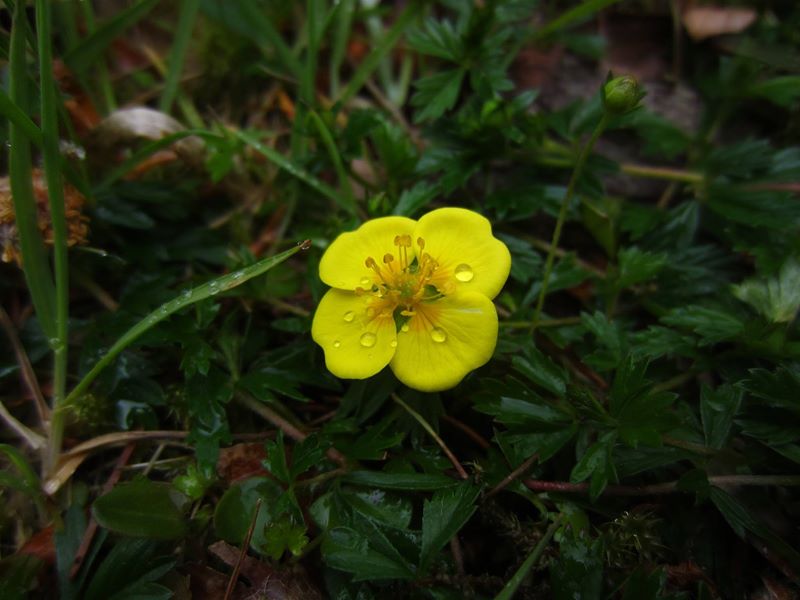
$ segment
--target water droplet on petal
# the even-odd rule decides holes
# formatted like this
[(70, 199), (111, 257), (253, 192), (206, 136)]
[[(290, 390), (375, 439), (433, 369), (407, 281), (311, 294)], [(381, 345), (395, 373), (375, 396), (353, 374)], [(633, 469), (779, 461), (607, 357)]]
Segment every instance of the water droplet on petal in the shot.
[(362, 277), (360, 281), (360, 285), (367, 289), (371, 289), (372, 283), (370, 279), (366, 277)]
[(337, 340), (333, 342), (333, 346), (334, 348), (338, 348), (341, 346), (341, 342), (338, 340)]
[(440, 328), (436, 327), (431, 330), (430, 334), (433, 341), (439, 343), (445, 342), (447, 338), (446, 332)]
[(406, 323), (401, 326), (401, 331), (404, 332), (408, 332), (410, 328), (408, 324)]
[(370, 332), (365, 332), (367, 333), (362, 334), (360, 338), (360, 343), (363, 347), (370, 348), (374, 346), (377, 340), (376, 335)]
[(390, 343), (390, 347), (395, 348), (398, 346), (397, 340), (392, 340)]
[(464, 263), (460, 263), (455, 269), (455, 276), (458, 281), (465, 283), (471, 281), (474, 277), (474, 273), (470, 265)]
[(348, 311), (346, 312), (345, 312), (343, 317), (344, 321), (349, 323), (353, 321), (355, 317), (355, 313), (352, 311)]

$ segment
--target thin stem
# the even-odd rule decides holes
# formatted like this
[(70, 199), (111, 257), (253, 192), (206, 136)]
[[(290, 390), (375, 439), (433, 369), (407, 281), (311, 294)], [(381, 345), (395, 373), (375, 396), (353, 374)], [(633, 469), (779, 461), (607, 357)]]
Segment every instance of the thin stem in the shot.
[[(582, 319), (578, 316), (574, 317), (569, 317), (550, 319), (542, 319), (536, 322), (536, 327), (540, 328), (551, 327), (558, 327), (566, 325), (570, 325), (579, 324)], [(500, 321), (498, 325), (502, 328), (517, 329), (528, 329), (533, 325), (534, 321)]]
[(47, 183), (50, 212), (53, 234), (56, 316), (56, 336), (50, 341), (54, 354), (54, 374), (49, 442), (46, 471), (50, 473), (57, 463), (61, 449), (64, 425), (63, 414), (58, 410), (66, 397), (66, 388), (68, 349), (69, 288), (68, 267), (68, 240), (60, 156), (56, 90), (52, 72), (51, 21), (50, 4), (49, 0), (36, 0), (37, 37), (39, 58), (42, 136), (45, 175)]
[(445, 443), (423, 416), (414, 410), (397, 395), (393, 392), (392, 399), (411, 415), (435, 441), (439, 445), (458, 473), (461, 478), (465, 480), (470, 478), (461, 464)]
[(232, 597), (236, 584), (238, 580), (242, 565), (247, 553), (256, 525), (258, 516), (263, 502), (262, 498), (258, 498), (252, 519), (250, 523), (244, 539), (233, 570), (229, 580), (223, 600), (228, 600)]
[(537, 563), (562, 521), (563, 515), (559, 514), (552, 524), (548, 528), (533, 550), (495, 598), (495, 600), (510, 600), (513, 596), (535, 564)]
[(510, 473), (489, 492), (486, 494), (485, 498), (488, 498), (496, 494), (504, 489), (531, 467), (538, 458), (538, 453), (535, 453), (527, 459)]
[(664, 180), (694, 184), (699, 184), (703, 182), (705, 178), (703, 174), (699, 172), (685, 171), (677, 169), (662, 167), (657, 167), (627, 163), (622, 163), (619, 168), (624, 174), (645, 178)]
[(588, 156), (608, 123), (609, 119), (608, 113), (604, 112), (588, 141), (583, 147), (574, 168), (564, 197), (562, 201), (546, 260), (542, 284), (534, 314), (532, 330), (534, 329), (540, 317), (549, 285), (549, 281), (553, 268), (556, 249), (558, 245), (569, 206), (575, 190), (576, 185), (581, 175)]
[[(723, 475), (707, 477), (709, 484), (718, 487), (731, 486), (735, 487), (752, 486), (780, 486), (795, 487), (800, 486), (800, 476), (794, 475)], [(629, 497), (669, 494), (690, 491), (679, 488), (679, 480), (667, 482), (640, 486), (634, 485), (610, 485), (605, 488), (602, 495)], [(531, 490), (537, 492), (576, 493), (587, 493), (589, 489), (589, 483), (574, 483), (559, 481), (542, 481), (529, 479), (522, 482)]]

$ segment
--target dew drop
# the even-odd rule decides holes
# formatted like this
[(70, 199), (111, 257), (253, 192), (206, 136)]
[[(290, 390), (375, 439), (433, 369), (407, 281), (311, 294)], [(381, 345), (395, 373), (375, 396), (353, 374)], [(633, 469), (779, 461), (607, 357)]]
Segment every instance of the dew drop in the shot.
[(404, 332), (408, 332), (410, 328), (408, 324), (406, 323), (401, 326), (401, 331)]
[(339, 348), (341, 346), (341, 342), (339, 340), (335, 340), (333, 343), (333, 347), (335, 348)]
[(244, 275), (244, 273), (240, 271), (239, 271), (232, 274), (231, 278), (233, 281), (237, 281), (241, 280)]
[(445, 342), (447, 338), (446, 332), (440, 328), (436, 327), (431, 330), (430, 334), (433, 341), (439, 343)]
[(212, 281), (209, 285), (209, 292), (211, 296), (218, 294), (220, 290), (219, 285), (216, 281)]
[(465, 283), (471, 281), (474, 277), (474, 273), (470, 265), (463, 263), (458, 265), (455, 269), (455, 276), (458, 281)]
[(345, 312), (343, 317), (344, 321), (349, 323), (353, 321), (355, 317), (355, 313), (352, 311), (348, 311), (346, 312)]
[(370, 289), (372, 284), (371, 280), (367, 277), (363, 277), (360, 281), (360, 285), (367, 289)]
[(370, 348), (374, 346), (377, 340), (376, 335), (370, 332), (365, 332), (367, 333), (362, 334), (360, 338), (360, 343), (363, 347)]
[(390, 343), (390, 347), (395, 348), (398, 346), (397, 340), (392, 340)]
[(187, 300), (191, 298), (193, 294), (193, 290), (191, 289), (185, 289), (187, 290), (182, 291), (180, 295), (183, 300)]

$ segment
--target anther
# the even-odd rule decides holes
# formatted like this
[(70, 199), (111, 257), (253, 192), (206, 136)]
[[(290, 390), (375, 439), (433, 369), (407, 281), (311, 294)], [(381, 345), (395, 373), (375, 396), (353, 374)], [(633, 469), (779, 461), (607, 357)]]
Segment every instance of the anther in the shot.
[(394, 257), (392, 254), (388, 253), (386, 254), (385, 254), (383, 258), (383, 263), (388, 264), (394, 261)]
[(417, 240), (417, 244), (422, 252), (425, 246), (425, 242), (423, 238), (419, 237)]

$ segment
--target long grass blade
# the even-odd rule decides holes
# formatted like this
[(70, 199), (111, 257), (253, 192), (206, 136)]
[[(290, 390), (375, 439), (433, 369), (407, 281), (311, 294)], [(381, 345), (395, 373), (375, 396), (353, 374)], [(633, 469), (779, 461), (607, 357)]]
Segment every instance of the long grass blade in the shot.
[(69, 287), (68, 266), (68, 240), (59, 143), (58, 113), (56, 89), (52, 71), (51, 16), (49, 0), (36, 0), (37, 40), (39, 59), (41, 119), (42, 127), (44, 170), (47, 184), (53, 237), (53, 250), (55, 278), (55, 302), (56, 334), (51, 344), (54, 352), (54, 371), (52, 405), (54, 410), (50, 428), (48, 460), (46, 466), (48, 470), (54, 466), (60, 453), (64, 424), (57, 409), (64, 399), (66, 391), (68, 348)]
[(95, 64), (106, 49), (121, 33), (143, 18), (157, 5), (159, 0), (142, 0), (119, 13), (94, 31), (64, 56), (64, 61), (74, 70), (79, 73), (84, 73)]
[[(9, 159), (10, 182), (24, 273), (31, 298), (43, 331), (49, 339), (55, 338), (57, 332), (54, 299), (55, 291), (42, 236), (38, 226), (38, 217), (31, 177), (32, 173), (29, 138), (20, 124), (12, 121), (10, 125), (10, 137), (11, 147)], [(10, 102), (18, 107), (28, 107), (28, 78), (26, 56), (26, 15), (24, 2), (16, 2), (10, 45)]]
[(275, 266), (302, 250), (306, 249), (311, 245), (308, 240), (297, 246), (272, 257), (266, 258), (254, 264), (209, 281), (194, 288), (185, 290), (180, 295), (153, 311), (123, 334), (106, 353), (82, 379), (69, 394), (65, 403), (66, 406), (78, 399), (102, 371), (126, 348), (143, 334), (160, 322), (175, 313), (188, 306), (236, 287), (268, 271)]
[(241, 139), (279, 167), (283, 169), (293, 176), (302, 181), (314, 189), (332, 200), (343, 209), (349, 212), (353, 212), (355, 207), (348, 203), (347, 199), (330, 186), (321, 181), (293, 162), (275, 150), (263, 144), (249, 133), (238, 131), (234, 134)]
[(182, 0), (175, 37), (169, 61), (168, 71), (163, 91), (159, 103), (159, 111), (169, 113), (178, 91), (186, 54), (193, 30), (200, 2), (196, 0)]

